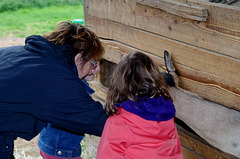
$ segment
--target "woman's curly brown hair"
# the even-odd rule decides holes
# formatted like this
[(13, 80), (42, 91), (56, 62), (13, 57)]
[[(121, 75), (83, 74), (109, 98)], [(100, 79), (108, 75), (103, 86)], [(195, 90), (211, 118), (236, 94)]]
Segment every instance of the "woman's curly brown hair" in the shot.
[(90, 60), (91, 59), (95, 58), (96, 60), (100, 60), (104, 52), (103, 46), (102, 45), (99, 39), (95, 34), (94, 32), (90, 31), (87, 27), (83, 26), (79, 23), (75, 24), (70, 21), (63, 21), (61, 22), (55, 26), (54, 30), (48, 34), (43, 35), (44, 38), (53, 43), (56, 45), (65, 45), (67, 44), (71, 46), (74, 54), (75, 55), (79, 53), (83, 53), (83, 55), (82, 56), (85, 62)]

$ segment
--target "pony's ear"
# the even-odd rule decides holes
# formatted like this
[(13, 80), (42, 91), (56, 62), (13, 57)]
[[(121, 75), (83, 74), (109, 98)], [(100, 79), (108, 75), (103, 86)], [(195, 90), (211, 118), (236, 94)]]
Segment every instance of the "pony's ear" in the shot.
[(167, 53), (169, 52), (165, 50), (164, 53), (164, 57), (165, 65), (167, 69), (168, 73), (162, 73), (164, 79), (167, 85), (171, 87), (176, 86), (174, 87), (178, 86), (179, 79), (178, 78), (177, 73), (172, 61), (169, 53)]
[(174, 87), (175, 87), (175, 83), (173, 75), (165, 72), (161, 72), (162, 76), (164, 80), (167, 85), (167, 86)]
[(164, 57), (165, 65), (167, 69), (168, 73), (171, 72), (175, 72), (176, 70), (173, 64), (169, 53), (167, 53), (169, 52), (165, 50), (164, 53)]

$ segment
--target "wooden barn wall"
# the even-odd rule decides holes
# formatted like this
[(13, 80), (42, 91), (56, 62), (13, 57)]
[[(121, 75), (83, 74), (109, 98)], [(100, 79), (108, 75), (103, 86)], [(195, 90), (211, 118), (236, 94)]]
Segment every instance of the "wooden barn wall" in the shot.
[[(190, 133), (179, 126), (178, 127), (178, 132), (180, 140), (182, 147), (183, 154), (185, 159), (204, 159), (202, 158), (211, 159), (237, 159), (237, 158), (231, 155), (224, 153), (208, 144), (208, 143), (199, 137), (191, 133)], [(130, 46), (125, 45), (115, 41), (107, 40), (102, 40), (102, 42), (105, 47), (106, 52), (103, 58), (114, 63), (118, 63), (122, 57), (131, 52), (135, 51), (139, 51), (139, 50)], [(93, 88), (96, 92), (93, 96), (94, 99), (100, 101), (103, 105), (106, 98), (107, 94), (107, 88), (101, 84), (100, 79), (100, 74), (98, 74), (96, 79), (95, 81), (90, 83), (91, 88)], [(95, 158), (97, 145), (98, 145), (99, 139), (98, 137), (96, 138), (92, 136), (87, 135), (86, 137), (87, 147), (88, 154), (91, 154), (92, 158)], [(158, 65), (162, 65), (163, 61), (164, 60), (154, 55), (150, 54), (146, 52), (142, 52), (150, 56)], [(101, 69), (105, 69), (102, 66), (101, 67)]]
[[(164, 64), (163, 55), (164, 49), (170, 53), (175, 66), (178, 72), (180, 81), (180, 87), (194, 93), (206, 99), (240, 111), (240, 14), (240, 9), (236, 7), (227, 6), (219, 4), (213, 4), (208, 2), (192, 0), (187, 1), (208, 12), (206, 21), (198, 21), (188, 18), (184, 15), (177, 16), (178, 11), (171, 13), (165, 9), (161, 10), (152, 4), (153, 0), (85, 0), (84, 8), (85, 16), (85, 24), (100, 37), (105, 49), (104, 59), (117, 64), (123, 56), (133, 51), (141, 51), (148, 55), (159, 65), (161, 69), (165, 69)], [(211, 158), (226, 159), (236, 159), (234, 157), (217, 150), (195, 135), (190, 134), (178, 126), (178, 130), (183, 152), (185, 159)], [(95, 98), (103, 101), (106, 97), (106, 88), (101, 83), (100, 75), (98, 75), (96, 81), (90, 84), (96, 91)], [(178, 2), (183, 2), (186, 0), (178, 0)], [(195, 14), (190, 8), (191, 13)]]
[(164, 50), (168, 50), (171, 55), (179, 74), (180, 80), (180, 86), (185, 89), (197, 94), (204, 98), (234, 109), (240, 110), (240, 46), (240, 10), (237, 8), (225, 7), (218, 5), (205, 2), (201, 2), (201, 5), (209, 10), (208, 14), (208, 18), (206, 22), (197, 21), (177, 16), (153, 7), (144, 5), (137, 3), (133, 0), (87, 0), (85, 3), (85, 24), (88, 26), (102, 38), (118, 42), (149, 53), (156, 56), (161, 61), (159, 65), (163, 64), (162, 58)]

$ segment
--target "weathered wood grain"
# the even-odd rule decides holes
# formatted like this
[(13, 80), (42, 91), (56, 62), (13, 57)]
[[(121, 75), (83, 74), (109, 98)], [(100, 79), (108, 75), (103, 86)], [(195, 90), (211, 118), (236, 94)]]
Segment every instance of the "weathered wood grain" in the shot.
[[(233, 108), (240, 111), (240, 94), (238, 88), (240, 88), (240, 83), (237, 83), (222, 77), (217, 76), (213, 74), (202, 71), (177, 63), (174, 64), (176, 68), (180, 79), (180, 87), (189, 91), (195, 93), (204, 98), (215, 102), (223, 105), (230, 108)], [(115, 41), (107, 40), (102, 40), (106, 51), (104, 57), (104, 59), (118, 63), (122, 57), (129, 53), (133, 51), (141, 51), (143, 52), (152, 58), (154, 62), (156, 62), (163, 72), (164, 68), (165, 69), (164, 65), (164, 61), (162, 57), (151, 54), (149, 52), (145, 52), (141, 50), (131, 47)]]
[(103, 100), (105, 100), (107, 95), (107, 88), (103, 86), (103, 85), (98, 82), (92, 81), (93, 82), (89, 82), (90, 87), (95, 90), (97, 97)]
[(238, 75), (240, 71), (240, 59), (238, 59), (224, 55), (211, 51), (190, 45), (176, 41), (170, 39), (159, 35), (153, 34), (149, 32), (134, 28), (104, 19), (87, 15), (85, 15), (87, 19), (86, 24), (101, 37), (109, 39), (113, 39), (120, 42), (150, 53), (163, 57), (163, 51), (166, 50), (170, 52), (174, 61), (181, 64), (200, 70), (207, 72), (232, 80), (236, 82), (240, 82), (240, 79)]
[(123, 25), (110, 21), (96, 17), (85, 15), (88, 19), (87, 24), (101, 37), (115, 40), (139, 49), (144, 51), (149, 52), (158, 56), (163, 57), (163, 51), (168, 50), (172, 55), (173, 61), (180, 64), (202, 71), (217, 75), (233, 81), (239, 84), (240, 80), (238, 75), (240, 70), (240, 60), (214, 52), (204, 49), (196, 47), (172, 40), (165, 37), (154, 34), (134, 28)]
[(213, 3), (208, 1), (210, 0), (176, 0), (183, 3), (185, 3), (198, 5), (200, 6), (207, 9), (209, 14), (208, 17), (207, 22), (211, 24), (213, 26), (219, 26), (221, 27), (216, 27), (216, 31), (217, 30), (220, 32), (234, 35), (239, 37), (240, 36), (239, 32), (240, 26), (240, 15), (239, 17), (240, 11), (240, 2), (234, 3), (233, 5), (229, 5), (218, 3)]
[(237, 159), (237, 158), (231, 155), (224, 153), (221, 151), (215, 148), (210, 145), (205, 141), (199, 137), (183, 129), (182, 127), (178, 126), (177, 125), (178, 131), (178, 133), (181, 144), (182, 145), (192, 151), (196, 153), (195, 155), (190, 153), (189, 151), (183, 149), (184, 158), (187, 159), (194, 159), (190, 157), (194, 156), (194, 158), (198, 155), (207, 159)]
[(185, 159), (201, 159), (203, 158), (193, 152), (184, 147), (182, 147), (182, 151), (184, 158)]
[(193, 20), (202, 21), (206, 21), (208, 14), (207, 10), (204, 8), (200, 7), (196, 5), (191, 5), (186, 3), (182, 3), (174, 0), (143, 0), (145, 1), (139, 0), (133, 0), (136, 2), (143, 5), (147, 5), (148, 6), (157, 8), (169, 13), (189, 19)]
[[(239, 54), (240, 46), (240, 9), (225, 8), (213, 6), (211, 6), (210, 18), (209, 18), (207, 23), (190, 20), (176, 16), (158, 9), (141, 5), (129, 0), (116, 0), (112, 1), (108, 0), (102, 0), (96, 1), (90, 0), (85, 2), (85, 15), (87, 14), (91, 15), (126, 25), (131, 27), (138, 28), (157, 34), (161, 35), (168, 38), (210, 50), (233, 57), (240, 59), (240, 52)], [(225, 10), (229, 10), (229, 13), (226, 13)], [(208, 10), (207, 5), (204, 5)]]

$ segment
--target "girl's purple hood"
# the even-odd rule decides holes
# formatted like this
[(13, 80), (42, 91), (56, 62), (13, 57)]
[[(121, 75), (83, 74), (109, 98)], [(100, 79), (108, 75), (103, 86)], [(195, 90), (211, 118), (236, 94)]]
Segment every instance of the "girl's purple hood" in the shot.
[(166, 100), (162, 97), (164, 96), (159, 96), (161, 97), (149, 98), (149, 99), (145, 97), (137, 101), (126, 100), (125, 102), (116, 104), (116, 108), (121, 107), (127, 111), (137, 115), (147, 120), (158, 121), (165, 121), (169, 120), (175, 116), (175, 113), (176, 111), (172, 101), (170, 99)]

